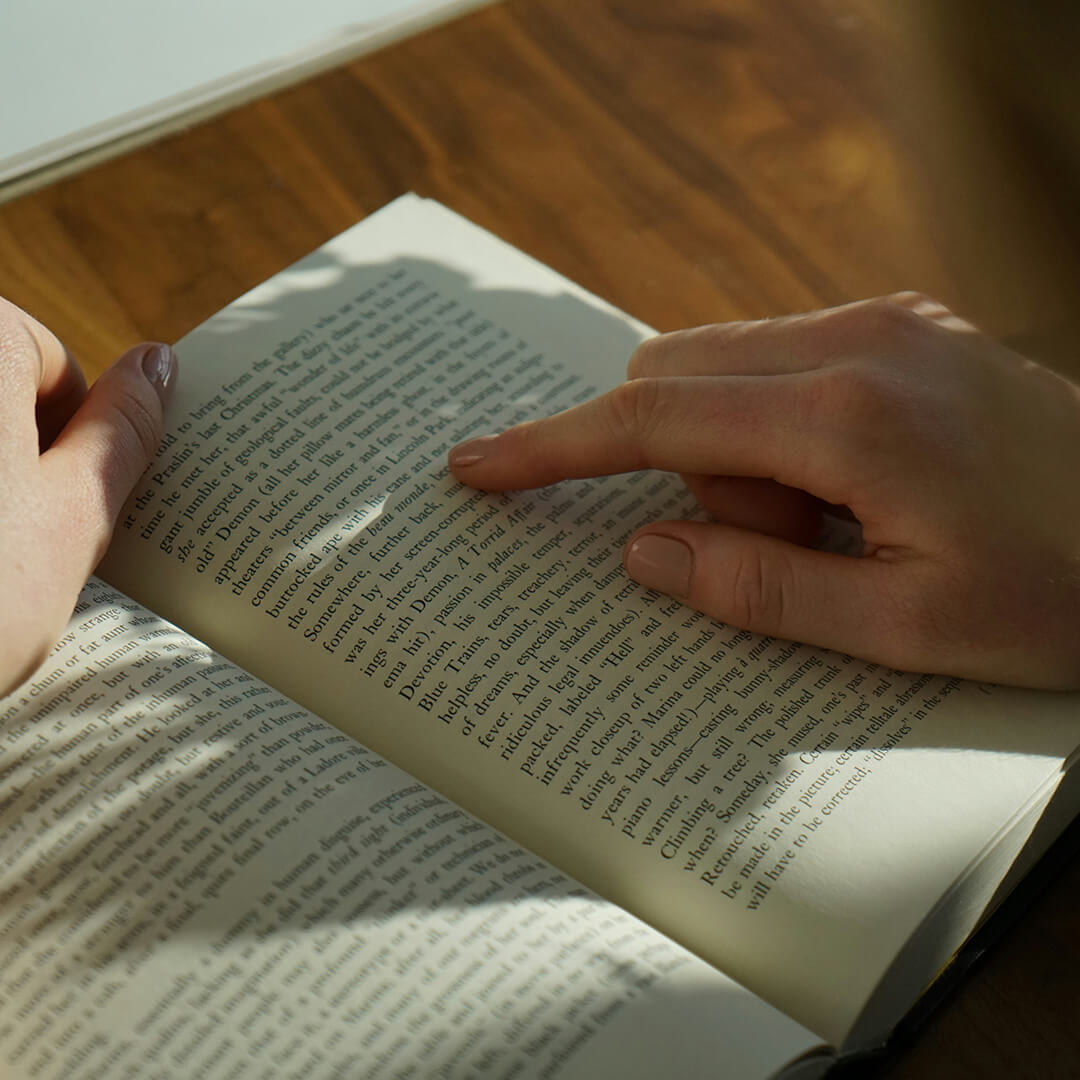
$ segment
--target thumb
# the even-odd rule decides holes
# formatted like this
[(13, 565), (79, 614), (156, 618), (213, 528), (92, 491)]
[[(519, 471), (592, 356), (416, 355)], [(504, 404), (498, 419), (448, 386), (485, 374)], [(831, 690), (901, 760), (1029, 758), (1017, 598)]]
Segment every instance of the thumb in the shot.
[(810, 549), (777, 538), (725, 525), (688, 522), (660, 522), (638, 531), (625, 546), (624, 563), (629, 575), (642, 585), (673, 596), (721, 622), (765, 635), (799, 641), (891, 663), (888, 627), (883, 624), (881, 598), (888, 584), (882, 576), (889, 568), (870, 559), (858, 559)]
[(169, 345), (143, 344), (130, 349), (96, 381), (57, 439), (40, 459), (43, 483), (65, 516), (69, 543), (74, 546), (71, 563), (82, 562), (87, 574), (103, 555), (121, 507), (157, 450), (163, 431), (163, 410), (175, 380), (176, 359)]

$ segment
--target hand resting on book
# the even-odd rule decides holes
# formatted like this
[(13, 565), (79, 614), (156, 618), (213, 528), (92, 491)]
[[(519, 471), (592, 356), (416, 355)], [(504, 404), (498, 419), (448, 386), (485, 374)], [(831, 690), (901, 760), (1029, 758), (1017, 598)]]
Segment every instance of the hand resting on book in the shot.
[(175, 358), (167, 346), (142, 344), (130, 350), (88, 391), (79, 369), (58, 339), (45, 327), (10, 302), (0, 299), (0, 474), (4, 501), (0, 516), (0, 698), (33, 672), (57, 639), (88, 576), (104, 552), (120, 508), (157, 447), (162, 434), (162, 402), (171, 381)]
[[(900, 668), (1049, 688), (1080, 687), (1080, 388), (983, 335), (930, 298), (907, 293), (789, 318), (708, 326), (659, 336), (640, 346), (629, 361), (628, 381), (614, 391), (562, 413), (462, 444), (450, 452), (451, 471), (462, 481), (489, 491), (538, 487), (566, 479), (652, 468), (679, 471), (714, 521), (658, 521), (636, 531), (623, 550), (626, 569), (641, 584), (677, 597), (722, 621), (763, 633), (828, 647)], [(859, 560), (815, 549), (824, 509), (829, 505), (847, 508), (863, 526), (864, 551)]]

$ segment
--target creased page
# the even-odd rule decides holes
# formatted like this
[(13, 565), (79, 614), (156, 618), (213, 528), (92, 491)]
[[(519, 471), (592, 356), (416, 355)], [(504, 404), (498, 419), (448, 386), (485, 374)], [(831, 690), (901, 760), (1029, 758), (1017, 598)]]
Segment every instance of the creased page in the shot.
[(270, 688), (98, 581), (90, 582), (62, 643), (31, 681), (0, 704), (0, 971), (0, 1059), (5, 1077), (279, 1078), (425, 1076), (578, 1077), (584, 1061), (608, 1075), (635, 1075), (627, 1028), (662, 1051), (676, 1075), (710, 1078), (722, 1061), (726, 1077), (765, 1078), (819, 1041), (651, 929), (589, 892)]
[(696, 513), (676, 479), (644, 472), (496, 497), (465, 489), (446, 475), (445, 451), (463, 438), (566, 407), (618, 382), (643, 328), (441, 207), (408, 198), (381, 212), (232, 306), (180, 343), (184, 372), (166, 444), (129, 506), (106, 567), (116, 582), (604, 895), (658, 926), (831, 1041), (842, 1040), (868, 995), (915, 927), (1006, 823), (1056, 776), (1078, 737), (1076, 696), (1024, 694), (889, 671), (861, 661), (726, 628), (626, 580), (619, 557), (624, 538), (647, 519)]

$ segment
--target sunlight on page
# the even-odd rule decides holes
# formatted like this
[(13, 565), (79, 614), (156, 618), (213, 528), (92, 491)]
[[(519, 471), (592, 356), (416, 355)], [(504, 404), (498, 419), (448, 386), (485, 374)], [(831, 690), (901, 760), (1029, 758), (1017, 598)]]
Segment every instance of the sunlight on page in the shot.
[[(347, 271), (346, 267), (330, 260), (313, 260), (310, 256), (302, 265), (291, 266), (288, 271), (288, 284), (276, 278), (263, 283), (246, 293), (230, 304), (227, 310), (229, 315), (252, 314), (259, 316), (265, 311), (269, 311), (277, 301), (294, 296), (296, 292), (315, 292), (332, 287), (343, 279)], [(243, 328), (241, 323), (222, 324), (228, 322), (220, 317), (227, 312), (218, 312), (205, 326), (216, 333), (226, 333)], [(265, 321), (258, 317), (253, 321)]]
[[(1014, 851), (1007, 828), (1077, 742), (1075, 699), (1040, 697), (882, 668), (873, 663), (723, 626), (627, 579), (619, 553), (630, 532), (648, 521), (695, 515), (693, 497), (669, 476), (638, 472), (492, 497), (449, 477), (445, 452), (458, 441), (545, 411), (569, 408), (622, 380), (627, 358), (648, 331), (444, 209), (410, 197), (377, 214), (243, 301), (243, 310), (273, 311), (234, 343), (217, 335), (218, 316), (180, 343), (189, 365), (172, 402), (170, 439), (125, 514), (105, 566), (113, 581), (245, 666), (620, 906), (631, 911), (832, 1041), (840, 1042), (905, 943), (969, 868)], [(323, 530), (377, 491), (382, 513), (340, 546)], [(243, 539), (216, 545), (205, 540), (218, 497), (223, 521)], [(204, 487), (236, 478), (257, 488), (232, 502)], [(992, 881), (964, 894), (976, 915), (994, 891)], [(293, 286), (314, 270), (336, 284), (319, 292)], [(257, 481), (279, 475), (289, 499), (265, 496)], [(292, 560), (311, 527), (324, 547), (306, 546), (303, 567)], [(951, 908), (942, 922), (944, 940), (963, 920)], [(217, 411), (214, 432), (188, 428)]]
[[(891, 1028), (986, 914), (994, 888), (1023, 850), (1063, 776), (1061, 755), (1031, 739), (1025, 750), (964, 746), (963, 722), (938, 714), (935, 725), (893, 721), (873, 735), (852, 732), (833, 749), (804, 751), (797, 760), (805, 772), (778, 805), (785, 808), (791, 824), (777, 844), (758, 837), (741, 850), (751, 907), (768, 910), (770, 919), (793, 923), (813, 913), (817, 932), (800, 943), (804, 963), (845, 973), (827, 982), (798, 1015), (839, 1043), (850, 1034), (827, 1020), (828, 1009), (849, 1009), (856, 1041), (868, 1041)], [(776, 998), (784, 1006), (798, 993), (788, 976), (793, 985)], [(764, 817), (769, 807), (758, 806), (750, 815)], [(983, 717), (989, 735), (992, 712)]]
[(618, 1075), (643, 1078), (642, 1061), (666, 1062), (679, 1077), (710, 1080), (719, 1060), (732, 1080), (761, 1080), (819, 1044), (819, 1040), (677, 946), (152, 614), (96, 581), (88, 583), (68, 632), (22, 699), (0, 701), (8, 786), (0, 820), (7, 843), (0, 871), (0, 951), (6, 992), (18, 994), (18, 1023), (0, 1007), (0, 1061), (40, 1078), (120, 1075), (140, 1063), (218, 1079), (272, 1064), (289, 1075), (491, 1076), (535, 1080), (610, 1074), (573, 1068), (581, 1054), (609, 1065), (631, 1055)]
[(333, 553), (378, 521), (383, 514), (387, 501), (387, 495), (380, 495), (368, 499), (361, 505), (348, 512), (333, 518), (314, 531), (306, 530), (296, 539), (299, 546), (313, 551)]
[[(933, 745), (884, 747), (871, 767), (879, 772), (872, 798), (851, 797), (851, 812), (844, 815), (844, 830), (850, 845), (846, 849), (835, 834), (821, 843), (809, 868), (816, 881), (809, 886), (820, 895), (836, 886), (825, 868), (844, 851), (844, 901), (830, 905), (829, 917), (853, 968), (861, 967), (864, 957), (855, 954), (878, 951), (874, 929), (886, 921), (904, 933), (879, 954), (888, 962), (879, 978), (864, 985), (866, 1003), (846, 1036), (853, 1043), (871, 1043), (883, 1037), (956, 954), (956, 948), (991, 914), (1006, 892), (998, 885), (1012, 874), (1023, 875), (1043, 851), (1042, 828), (1047, 826), (1053, 836), (1062, 825), (1054, 800), (1069, 774), (1059, 754)], [(825, 820), (841, 811), (851, 793), (843, 783), (814, 809)], [(1019, 778), (1027, 778), (1028, 798), (1017, 789), (1014, 812), (1002, 819), (999, 798)], [(955, 779), (965, 774), (982, 778), (988, 795), (980, 802), (974, 785), (965, 790)], [(911, 817), (910, 828), (897, 829), (893, 820), (897, 814)], [(879, 836), (890, 836), (887, 854), (881, 851)], [(922, 806), (937, 806), (937, 814), (924, 815)], [(839, 754), (821, 760), (836, 763)], [(1064, 801), (1075, 806), (1075, 796)]]
[[(298, 293), (316, 293), (339, 284), (349, 272), (347, 267), (335, 261), (327, 259), (314, 260), (309, 257), (304, 266), (290, 267), (288, 285), (279, 284), (276, 278), (257, 286), (241, 296), (226, 309), (218, 313), (203, 326), (207, 332), (221, 336), (243, 333), (257, 326), (275, 323), (281, 318), (276, 305), (288, 296)], [(304, 336), (309, 341), (314, 340), (314, 333), (308, 329)]]
[(258, 323), (268, 323), (274, 320), (274, 313), (254, 307), (233, 311), (231, 308), (227, 315), (216, 322), (212, 333), (223, 335), (242, 332)]
[(541, 395), (536, 392), (530, 392), (511, 399), (511, 404), (516, 406), (520, 405), (527, 406), (536, 406), (541, 401)]

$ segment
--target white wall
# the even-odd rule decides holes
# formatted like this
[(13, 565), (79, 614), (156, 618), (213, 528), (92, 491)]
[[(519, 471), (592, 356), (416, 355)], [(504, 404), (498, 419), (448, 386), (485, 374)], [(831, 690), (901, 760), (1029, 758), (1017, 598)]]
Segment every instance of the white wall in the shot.
[(317, 65), (318, 56), (349, 55), (487, 0), (0, 0), (0, 181), (141, 128), (235, 92), (238, 86), (267, 85), (282, 81), (282, 73)]

